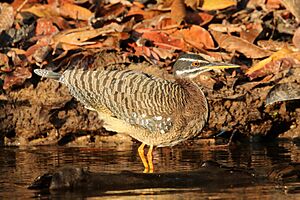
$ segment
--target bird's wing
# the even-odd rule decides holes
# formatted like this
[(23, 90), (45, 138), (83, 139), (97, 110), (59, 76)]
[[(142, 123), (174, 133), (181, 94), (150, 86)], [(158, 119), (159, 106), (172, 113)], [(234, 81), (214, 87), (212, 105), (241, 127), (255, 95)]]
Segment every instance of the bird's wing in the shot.
[(87, 107), (92, 108), (101, 113), (104, 110), (109, 110), (114, 117), (127, 121), (129, 124), (138, 125), (153, 131), (167, 132), (172, 126), (172, 117), (175, 110), (184, 103), (184, 93), (181, 87), (176, 83), (151, 76), (141, 72), (126, 70), (98, 71), (68, 70), (63, 74), (64, 78), (64, 82), (69, 88), (72, 94)]

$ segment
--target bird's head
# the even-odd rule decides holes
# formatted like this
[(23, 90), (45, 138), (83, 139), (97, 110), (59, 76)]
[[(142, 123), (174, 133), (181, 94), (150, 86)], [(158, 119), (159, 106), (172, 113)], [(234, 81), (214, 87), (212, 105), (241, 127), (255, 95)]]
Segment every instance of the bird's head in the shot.
[(216, 69), (237, 68), (240, 66), (236, 65), (223, 63), (211, 62), (205, 59), (201, 56), (196, 54), (183, 54), (178, 58), (173, 67), (173, 72), (176, 77), (183, 78), (190, 78), (192, 79), (196, 77), (202, 73), (205, 72)]

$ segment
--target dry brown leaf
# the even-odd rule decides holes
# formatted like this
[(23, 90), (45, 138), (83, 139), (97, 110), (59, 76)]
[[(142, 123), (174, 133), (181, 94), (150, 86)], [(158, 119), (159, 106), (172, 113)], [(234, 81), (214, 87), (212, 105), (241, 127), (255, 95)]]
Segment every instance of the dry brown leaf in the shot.
[(294, 45), (300, 50), (300, 27), (298, 28), (297, 29), (295, 32), (292, 40)]
[(3, 89), (6, 90), (10, 88), (11, 86), (15, 85), (19, 85), (23, 83), (26, 79), (31, 78), (32, 75), (28, 68), (22, 67), (16, 67), (16, 68), (12, 73), (6, 74), (4, 80)]
[(245, 55), (246, 57), (251, 58), (262, 58), (271, 55), (271, 52), (268, 51), (261, 48), (242, 39), (234, 36), (226, 35), (228, 34), (223, 34), (219, 32), (213, 31), (211, 31), (212, 34), (219, 45), (221, 47), (227, 50), (228, 51), (236, 51), (241, 53)]
[(92, 44), (96, 43), (87, 41), (89, 40), (96, 37), (101, 35), (102, 36), (113, 33), (118, 32), (122, 32), (125, 27), (116, 23), (112, 23), (102, 28), (96, 29), (91, 29), (90, 27), (86, 27), (68, 30), (62, 31), (58, 33), (59, 34), (53, 36), (51, 44), (56, 48), (58, 44), (63, 44), (68, 46), (68, 50), (70, 47), (72, 48), (77, 45), (80, 46)]
[(224, 9), (232, 6), (236, 6), (237, 5), (237, 1), (235, 0), (203, 0), (203, 3), (201, 7), (204, 10), (215, 10)]
[[(209, 51), (205, 52), (208, 56), (214, 59), (214, 60), (211, 61), (216, 62), (223, 62), (225, 60), (227, 61), (232, 60), (232, 55), (228, 54), (230, 53), (222, 52), (218, 52)], [(209, 60), (208, 58), (205, 59)], [(202, 56), (202, 57), (206, 58), (203, 56)]]
[(272, 9), (276, 9), (280, 8), (281, 2), (281, 0), (267, 0), (266, 5), (267, 8)]
[(154, 52), (161, 58), (165, 60), (166, 59), (170, 59), (174, 56), (173, 55), (174, 50), (170, 50), (166, 49), (153, 47), (152, 50)]
[(58, 30), (56, 26), (54, 26), (51, 20), (44, 18), (39, 18), (38, 20), (37, 18), (37, 23), (35, 32), (37, 36), (42, 35), (52, 35), (58, 33), (59, 30)]
[(270, 62), (264, 65), (263, 68), (260, 69), (253, 72), (252, 74), (248, 75), (251, 79), (252, 79), (259, 77), (263, 77), (272, 74), (277, 74), (283, 70), (291, 68), (292, 66), (296, 64), (294, 59), (290, 57), (285, 57), (287, 58), (281, 58)]
[[(24, 2), (24, 0), (14, 0), (10, 5), (12, 6), (14, 10), (16, 10), (21, 7), (23, 6), (21, 6)], [(27, 1), (26, 5), (31, 5), (36, 4), (40, 2), (39, 0), (25, 0)]]
[(155, 16), (152, 18), (141, 21), (141, 22), (134, 25), (134, 29), (138, 29), (153, 28), (159, 30), (168, 30), (177, 28), (181, 25), (179, 25), (172, 20), (170, 16), (170, 13), (165, 13)]
[(22, 49), (14, 48), (10, 48), (10, 51), (6, 54), (10, 57), (12, 56), (10, 54), (13, 52), (17, 54), (25, 54), (26, 51)]
[(149, 57), (151, 56), (151, 52), (149, 47), (143, 46), (136, 46), (134, 47), (135, 51), (135, 55), (140, 56), (145, 56)]
[(267, 40), (261, 40), (257, 41), (258, 46), (262, 47), (264, 49), (272, 51), (278, 51), (283, 48), (287, 46), (287, 43), (283, 41)]
[(300, 1), (298, 0), (281, 0), (285, 7), (295, 16), (297, 21), (300, 22)]
[(184, 51), (188, 51), (188, 45), (190, 45), (198, 49), (202, 49), (204, 48), (209, 49), (214, 48), (214, 43), (211, 36), (208, 32), (208, 31), (201, 27), (196, 25), (194, 25), (190, 27), (191, 28), (176, 30), (175, 29), (164, 31), (165, 32), (159, 31), (154, 31), (151, 29), (140, 29), (136, 30), (137, 32), (142, 33), (143, 33), (142, 37), (149, 40), (154, 41), (154, 44), (162, 48), (169, 49), (180, 49)]
[(12, 70), (9, 65), (9, 60), (7, 56), (7, 55), (0, 53), (0, 72), (10, 72)]
[[(182, 40), (178, 40), (176, 44), (170, 44), (166, 43), (154, 42), (154, 43), (157, 47), (169, 50), (179, 50), (186, 51), (188, 50), (186, 46), (184, 45), (184, 41)], [(174, 42), (174, 37), (173, 40)]]
[(126, 16), (138, 15), (142, 15), (144, 20), (147, 19), (151, 19), (158, 15), (162, 13), (162, 12), (155, 10), (144, 10), (144, 9), (137, 6), (132, 6), (128, 12)]
[(98, 36), (102, 34), (110, 33), (112, 32), (111, 30), (107, 30), (102, 32), (102, 30), (99, 31), (98, 29), (90, 29), (90, 27), (86, 27), (82, 28), (73, 29), (62, 31), (55, 35), (54, 36), (51, 43), (53, 44), (64, 43), (74, 45), (79, 45), (91, 44), (95, 42), (85, 42), (90, 39)]
[(138, 46), (135, 44), (131, 44), (133, 45), (129, 45), (133, 47), (135, 51), (135, 55), (137, 56), (141, 56), (148, 57), (148, 58), (153, 57), (157, 60), (159, 60), (159, 56), (154, 52), (151, 49), (151, 47), (142, 46)]
[(48, 37), (44, 37), (42, 38), (35, 44), (30, 47), (26, 50), (25, 55), (27, 59), (30, 63), (35, 63), (35, 59), (33, 59), (33, 56), (39, 54), (40, 52), (41, 54), (43, 50), (41, 50), (45, 48), (43, 47), (47, 47), (50, 48), (49, 51), (51, 50), (51, 47), (49, 45), (50, 39)]
[(135, 1), (133, 2), (131, 7), (135, 7), (134, 6), (141, 8), (145, 8), (145, 5), (141, 2)]
[(54, 16), (58, 16), (59, 15), (57, 11), (53, 5), (45, 5), (38, 4), (34, 5), (30, 7), (25, 9), (23, 7), (22, 12), (28, 12), (32, 13), (37, 16), (40, 17)]
[(169, 11), (172, 4), (174, 0), (156, 0), (157, 4), (156, 10), (157, 9), (158, 9), (162, 11)]
[(39, 17), (46, 17), (46, 18), (50, 16), (63, 16), (69, 18), (71, 18), (77, 20), (88, 20), (92, 15), (91, 11), (85, 8), (66, 2), (62, 2), (61, 4), (54, 4), (56, 3), (44, 5), (38, 4), (25, 9), (22, 9), (23, 12), (29, 12), (34, 14)]
[(212, 20), (214, 16), (210, 14), (203, 12), (194, 12), (196, 11), (192, 12), (188, 11), (187, 14), (186, 19), (187, 23), (201, 25), (199, 26), (203, 26), (207, 24)]
[(237, 32), (241, 32), (245, 30), (246, 30), (246, 29), (245, 25), (237, 24), (210, 24), (209, 26), (209, 30), (220, 32), (228, 33)]
[[(126, 9), (126, 8), (123, 4), (119, 3), (115, 4), (109, 4), (103, 7), (101, 5), (99, 9), (101, 10), (97, 12), (95, 14), (96, 17), (101, 16), (103, 18), (109, 19), (118, 17), (119, 16), (124, 13), (125, 13)], [(99, 12), (99, 14), (97, 13)]]
[(171, 6), (171, 18), (175, 23), (179, 24), (185, 19), (186, 15), (186, 10), (184, 2), (184, 0), (174, 0)]
[(272, 61), (277, 60), (283, 58), (288, 54), (292, 53), (292, 51), (288, 49), (284, 48), (286, 49), (279, 50), (281, 51), (276, 52), (269, 57), (261, 61), (247, 70), (246, 75), (251, 75), (253, 72), (258, 70), (262, 68), (268, 63)]
[(249, 6), (251, 8), (257, 8), (255, 7), (260, 6), (265, 5), (266, 1), (267, 0), (249, 0), (247, 3), (247, 8)]
[(13, 7), (10, 5), (6, 3), (0, 3), (0, 33), (4, 30), (6, 30), (12, 27), (14, 20), (14, 16)]
[(242, 30), (244, 31), (240, 32), (240, 37), (245, 40), (249, 42), (249, 43), (253, 43), (255, 40), (259, 35), (263, 29), (261, 24), (250, 24), (247, 26), (247, 30)]
[(60, 15), (66, 17), (78, 20), (87, 20), (93, 15), (92, 12), (85, 8), (77, 5), (66, 2), (63, 1), (60, 6), (59, 9), (59, 11)]
[(159, 59), (164, 59), (170, 58), (170, 60), (173, 56), (173, 49), (165, 49), (158, 47), (160, 48), (154, 47), (148, 47), (143, 45), (139, 45), (136, 43), (132, 43), (128, 45), (130, 46), (135, 50), (134, 54), (137, 56), (143, 56), (147, 59), (151, 58), (149, 59), (152, 59), (147, 61), (152, 61), (150, 60), (154, 59), (157, 61), (161, 60)]
[(152, 41), (154, 42), (154, 44), (162, 48), (169, 49), (179, 49), (186, 50), (184, 41), (180, 38), (176, 38), (168, 36), (166, 33), (159, 31), (154, 31), (150, 29), (137, 29), (136, 31), (143, 34), (142, 35), (141, 37)]
[(246, 73), (249, 77), (254, 78), (263, 76), (267, 75), (271, 73), (275, 73), (285, 68), (291, 67), (291, 65), (295, 64), (300, 63), (300, 52), (294, 52), (288, 48), (284, 48), (276, 52), (269, 57), (261, 61), (252, 67), (248, 69)]
[(130, 1), (126, 0), (109, 0), (108, 2), (111, 4), (115, 4), (120, 3), (126, 6), (131, 7), (132, 5), (132, 3)]
[(83, 48), (87, 49), (91, 49), (95, 50), (96, 49), (103, 48), (103, 47), (108, 45), (104, 45), (104, 42), (96, 42), (95, 44), (87, 45)]
[(24, 55), (26, 52), (26, 51), (21, 49), (15, 48), (11, 48), (7, 53), (7, 55), (10, 59), (12, 62), (11, 67), (16, 66), (26, 66), (27, 62), (27, 61), (28, 60), (24, 59)]
[(192, 25), (189, 29), (182, 29), (179, 31), (185, 41), (189, 44), (199, 49), (205, 48), (206, 49), (210, 49), (214, 48), (214, 44), (213, 40), (211, 36), (207, 30), (201, 27), (196, 25)]
[(156, 23), (155, 23), (154, 19), (151, 24), (154, 24), (151, 26), (149, 27), (154, 27), (155, 29), (162, 30), (169, 30), (174, 29), (180, 26), (179, 24), (174, 22), (170, 17), (166, 17), (164, 18), (160, 18), (160, 20)]
[(197, 9), (201, 4), (201, 0), (186, 0), (184, 1), (186, 5), (190, 7), (194, 10), (198, 10)]

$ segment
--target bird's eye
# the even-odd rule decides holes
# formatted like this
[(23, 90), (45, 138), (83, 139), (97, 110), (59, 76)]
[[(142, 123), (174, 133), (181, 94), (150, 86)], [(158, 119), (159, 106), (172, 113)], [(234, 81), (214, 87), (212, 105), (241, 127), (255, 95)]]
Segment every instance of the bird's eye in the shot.
[(194, 62), (192, 62), (192, 66), (195, 66), (196, 67), (200, 65), (200, 63), (196, 61)]

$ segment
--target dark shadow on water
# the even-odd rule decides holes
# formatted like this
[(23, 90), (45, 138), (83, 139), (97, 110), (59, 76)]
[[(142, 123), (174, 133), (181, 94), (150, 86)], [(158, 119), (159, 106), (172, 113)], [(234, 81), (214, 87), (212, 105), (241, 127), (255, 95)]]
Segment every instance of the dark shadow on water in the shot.
[[(150, 199), (157, 196), (180, 199), (180, 197), (189, 198), (202, 198), (215, 197), (234, 198), (237, 194), (242, 198), (264, 197), (273, 198), (300, 197), (299, 188), (300, 183), (299, 179), (290, 168), (291, 164), (295, 165), (299, 164), (300, 154), (299, 144), (291, 141), (279, 141), (270, 143), (252, 143), (240, 145), (230, 148), (220, 149), (195, 143), (188, 145), (183, 144), (170, 148), (159, 148), (155, 150), (154, 155), (155, 175), (172, 174), (171, 178), (181, 177), (186, 180), (198, 170), (202, 170), (204, 161), (213, 161), (232, 170), (228, 170), (219, 174), (217, 179), (210, 172), (217, 172), (219, 168), (208, 168), (208, 174), (199, 174), (199, 182), (186, 184), (181, 182), (178, 186), (170, 184), (154, 187), (152, 181), (148, 187), (141, 183), (136, 186), (127, 188), (120, 185), (116, 187), (105, 189), (89, 189), (89, 188), (61, 190), (28, 190), (27, 187), (33, 182), (35, 178), (49, 172), (68, 167), (85, 168), (94, 173), (100, 173), (121, 179), (120, 183), (132, 181), (132, 177), (140, 176), (143, 168), (136, 151), (138, 144), (115, 147), (108, 144), (98, 148), (82, 147), (58, 147), (52, 146), (19, 148), (15, 147), (3, 147), (0, 151), (0, 198), (43, 198), (79, 199), (87, 197), (120, 198), (130, 198), (138, 195), (143, 199)], [(272, 180), (267, 176), (272, 172), (272, 168), (278, 167), (278, 165), (286, 167), (287, 174), (274, 173)], [(242, 170), (248, 176), (244, 180), (239, 173), (229, 175), (237, 169)], [(285, 176), (289, 177), (288, 181), (278, 181)], [(250, 177), (254, 170), (256, 177)], [(146, 180), (150, 180), (149, 176)]]

